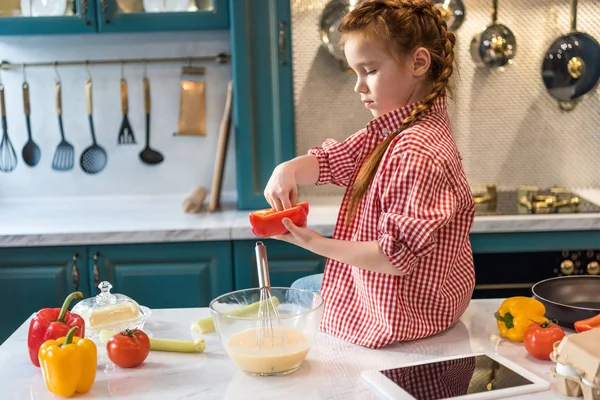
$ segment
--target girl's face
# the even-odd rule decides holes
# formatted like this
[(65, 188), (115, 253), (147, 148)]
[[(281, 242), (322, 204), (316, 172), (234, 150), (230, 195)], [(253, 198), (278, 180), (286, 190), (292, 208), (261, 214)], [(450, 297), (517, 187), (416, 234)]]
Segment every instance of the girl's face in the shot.
[(403, 107), (415, 101), (421, 100), (428, 92), (424, 90), (422, 82), (430, 64), (429, 52), (422, 48), (417, 49), (413, 54), (399, 57), (395, 57), (378, 41), (367, 41), (359, 34), (350, 34), (345, 41), (344, 48), (347, 61), (356, 74), (357, 79), (354, 91), (360, 94), (362, 102), (371, 111), (372, 115), (376, 118), (396, 109)]

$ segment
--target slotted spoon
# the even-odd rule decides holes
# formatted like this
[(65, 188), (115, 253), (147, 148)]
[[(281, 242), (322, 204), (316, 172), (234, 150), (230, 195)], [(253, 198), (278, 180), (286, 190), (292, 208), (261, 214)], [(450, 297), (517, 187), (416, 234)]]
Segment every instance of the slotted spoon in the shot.
[(57, 113), (61, 137), (61, 141), (57, 147), (53, 158), (52, 167), (54, 170), (61, 171), (66, 171), (72, 169), (74, 165), (74, 149), (72, 145), (65, 140), (62, 117), (61, 83), (57, 80), (55, 87), (56, 99)]
[(92, 145), (83, 152), (80, 158), (81, 169), (88, 174), (95, 174), (103, 170), (107, 163), (107, 155), (105, 150), (97, 144), (94, 128), (92, 112), (92, 81), (90, 77), (86, 82), (86, 98), (88, 115), (92, 140), (93, 141)]

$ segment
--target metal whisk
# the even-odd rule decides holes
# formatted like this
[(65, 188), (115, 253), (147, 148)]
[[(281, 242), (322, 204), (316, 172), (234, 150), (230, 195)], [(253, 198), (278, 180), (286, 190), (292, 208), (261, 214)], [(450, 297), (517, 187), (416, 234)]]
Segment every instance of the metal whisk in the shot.
[[(256, 335), (257, 344), (261, 346), (265, 344), (272, 346), (279, 341), (281, 345), (286, 341), (284, 329), (280, 322), (280, 317), (276, 303), (271, 295), (271, 289), (266, 249), (265, 245), (258, 240), (255, 247), (255, 252), (260, 292), (260, 298), (257, 322)], [(271, 341), (265, 343), (265, 338)]]

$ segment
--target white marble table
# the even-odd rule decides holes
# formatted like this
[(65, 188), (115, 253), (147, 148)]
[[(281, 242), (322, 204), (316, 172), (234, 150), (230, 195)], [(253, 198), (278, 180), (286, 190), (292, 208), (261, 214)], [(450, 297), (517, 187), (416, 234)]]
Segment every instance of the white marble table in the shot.
[[(183, 195), (176, 195), (145, 197), (111, 197), (23, 200), (5, 200), (0, 202), (0, 247), (43, 246), (106, 244), (256, 239), (251, 231), (247, 211), (237, 211), (233, 205), (225, 205), (223, 210), (214, 213), (184, 214), (181, 207)], [(471, 233), (600, 230), (600, 213), (565, 214), (550, 215), (476, 216)], [(332, 236), (341, 199), (329, 197), (306, 199), (311, 203), (307, 226), (326, 236)], [(581, 196), (600, 205), (600, 188), (575, 191)]]
[[(428, 339), (395, 345), (379, 350), (372, 350), (346, 343), (321, 333), (316, 344), (299, 370), (287, 377), (254, 377), (238, 371), (226, 354), (215, 333), (204, 336), (208, 347), (203, 354), (186, 354), (151, 352), (144, 364), (137, 369), (124, 369), (116, 368), (101, 355), (95, 384), (90, 392), (76, 398), (115, 399), (285, 399), (354, 399), (366, 400), (378, 398), (358, 375), (365, 369), (394, 367), (401, 363), (482, 351), (497, 352), (552, 383), (552, 390), (520, 397), (524, 399), (569, 399), (556, 392), (555, 382), (549, 372), (551, 362), (538, 361), (529, 356), (522, 345), (499, 339), (493, 314), (502, 300), (474, 300), (460, 322), (442, 334)], [(46, 390), (40, 371), (30, 363), (26, 350), (26, 338), (28, 326), (26, 321), (0, 348), (0, 396), (2, 400), (41, 399), (59, 399)], [(146, 328), (156, 337), (190, 339), (189, 323), (208, 314), (208, 309), (175, 309), (171, 310), (154, 310)]]

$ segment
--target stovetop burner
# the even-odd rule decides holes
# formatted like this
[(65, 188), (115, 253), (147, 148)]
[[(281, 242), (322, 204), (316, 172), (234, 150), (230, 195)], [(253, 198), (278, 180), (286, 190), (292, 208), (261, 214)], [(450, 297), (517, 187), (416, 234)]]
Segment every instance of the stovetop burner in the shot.
[(475, 203), (476, 215), (516, 215), (582, 213), (593, 213), (600, 212), (600, 206), (593, 203), (572, 193), (569, 189), (555, 187), (542, 190), (535, 186), (522, 186), (517, 190), (498, 191), (495, 185), (476, 185), (472, 193)]

